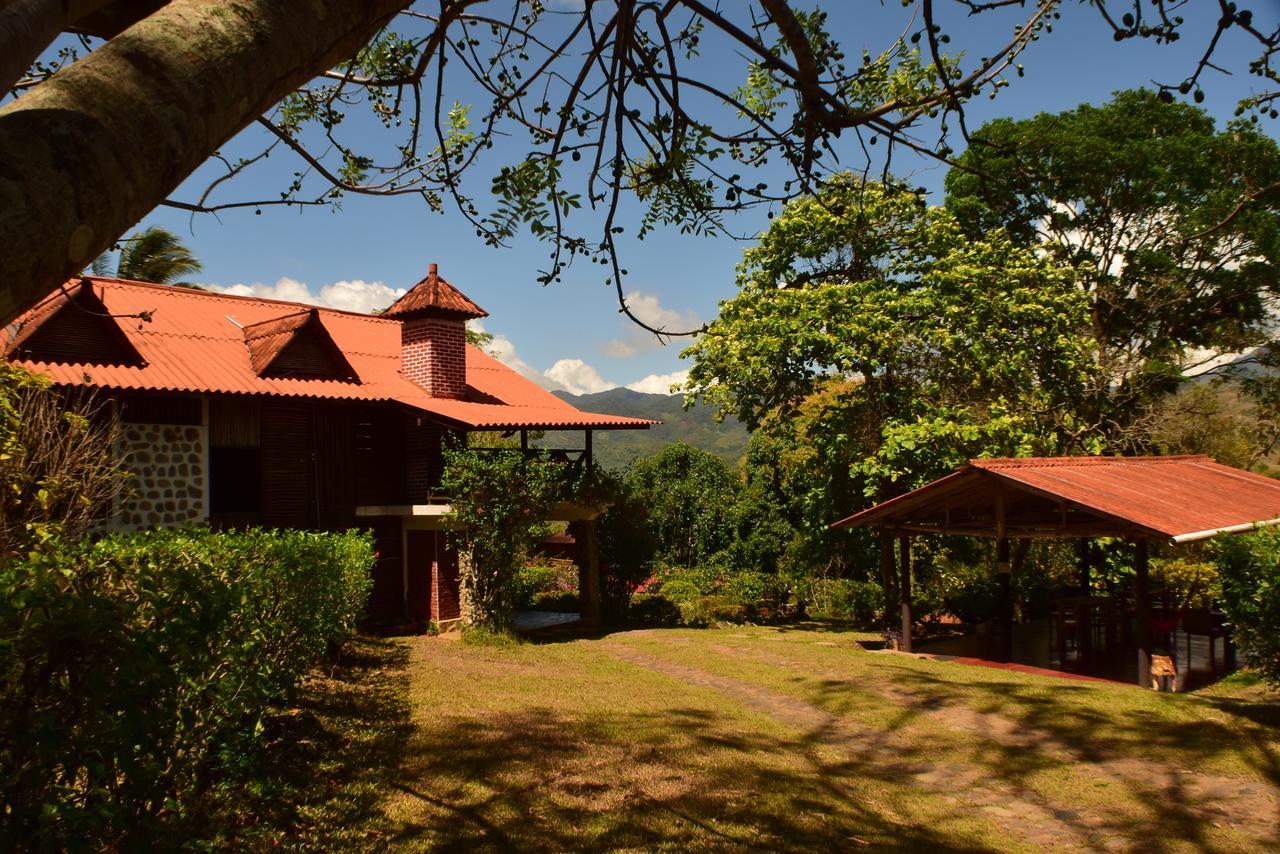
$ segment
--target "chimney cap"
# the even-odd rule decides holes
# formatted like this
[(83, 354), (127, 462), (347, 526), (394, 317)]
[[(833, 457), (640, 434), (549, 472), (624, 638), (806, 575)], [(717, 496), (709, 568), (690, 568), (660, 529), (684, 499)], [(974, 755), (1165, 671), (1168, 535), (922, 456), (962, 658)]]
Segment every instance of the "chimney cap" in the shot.
[(391, 319), (410, 319), (414, 317), (432, 316), (462, 320), (485, 317), (487, 313), (448, 282), (439, 276), (437, 263), (429, 263), (428, 275), (386, 309), (380, 316)]

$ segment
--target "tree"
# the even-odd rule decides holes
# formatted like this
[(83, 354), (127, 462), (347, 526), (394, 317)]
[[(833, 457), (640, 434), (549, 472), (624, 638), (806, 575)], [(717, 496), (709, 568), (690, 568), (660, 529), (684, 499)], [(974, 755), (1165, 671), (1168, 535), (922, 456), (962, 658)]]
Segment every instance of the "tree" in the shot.
[(724, 462), (711, 453), (677, 442), (654, 456), (635, 460), (627, 475), (627, 486), (633, 501), (647, 507), (649, 531), (658, 544), (658, 559), (670, 565), (697, 568), (733, 542), (731, 509), (741, 488), (740, 480)]
[[(1280, 194), (1262, 191), (1280, 181), (1280, 146), (1242, 121), (1217, 132), (1212, 119), (1199, 108), (1162, 99), (1156, 92), (1119, 92), (1110, 103), (1017, 121), (1002, 119), (984, 125), (947, 179), (948, 206), (972, 235), (1001, 225), (1023, 245), (1042, 247), (1075, 276), (1072, 286), (1087, 297), (1098, 372), (1082, 416), (1109, 451), (1130, 452), (1146, 445), (1139, 418), (1161, 397), (1182, 382), (1184, 368), (1205, 355), (1244, 350), (1266, 340), (1266, 321), (1280, 290)], [(1241, 195), (1256, 197), (1256, 203), (1240, 208)]]
[(524, 566), (552, 505), (559, 498), (565, 485), (563, 466), (508, 448), (479, 449), (462, 447), (446, 449), (441, 488), (450, 496), (453, 543), (460, 553), (460, 574), (471, 625), (503, 633), (513, 628), (517, 571)]
[(791, 464), (832, 496), (856, 493), (877, 501), (946, 472), (968, 457), (996, 454), (1061, 453), (1086, 443), (1072, 412), (1089, 371), (1088, 342), (1078, 333), (1084, 323), (1084, 300), (1049, 259), (1012, 241), (1002, 230), (975, 237), (965, 235), (947, 210), (927, 206), (918, 196), (848, 175), (828, 183), (821, 194), (790, 202), (756, 247), (747, 250), (738, 271), (739, 295), (720, 305), (720, 316), (684, 355), (695, 359), (686, 388), (690, 399), (701, 397), (754, 427), (792, 438)]
[[(410, 0), (246, 0), (232, 4), (195, 0), (32, 0), (0, 6), (0, 85), (16, 96), (0, 109), (0, 321), (8, 319), (79, 271), (159, 203), (199, 212), (274, 205), (333, 205), (346, 193), (418, 196), (434, 211), (449, 203), (495, 246), (523, 229), (549, 242), (552, 257), (538, 278), (552, 282), (575, 257), (603, 262), (627, 312), (615, 236), (628, 225), (642, 235), (661, 225), (704, 234), (728, 231), (725, 214), (815, 191), (826, 174), (857, 157), (888, 175), (895, 150), (950, 162), (951, 134), (965, 131), (964, 104), (1008, 85), (1028, 44), (1050, 34), (1061, 4), (954, 1), (948, 18), (932, 0), (904, 13), (903, 35), (851, 61), (820, 12), (799, 12), (786, 0), (760, 0), (721, 11), (700, 0), (598, 2), (586, 0), (583, 13), (554, 14), (539, 0), (519, 0), (493, 15), (481, 0), (440, 0), (438, 8), (410, 9)], [(1162, 84), (1162, 92), (1200, 95), (1202, 71), (1245, 54), (1241, 48), (1224, 60), (1220, 47), (1236, 35), (1255, 50), (1250, 70), (1274, 85), (1279, 77), (1271, 62), (1280, 38), (1255, 26), (1251, 12), (1221, 0), (1221, 15), (1209, 26), (1185, 24), (1172, 0), (1131, 0), (1122, 16), (1108, 3), (1081, 4), (1072, 14), (1098, 13), (1115, 38), (1172, 42), (1186, 33), (1206, 38), (1204, 57), (1184, 80)], [(225, 202), (210, 197), (276, 148), (290, 150), (303, 164), (291, 186)], [(224, 162), (227, 172), (193, 200), (168, 196), (235, 134), (254, 122), (267, 142), (258, 154)], [(357, 150), (341, 132), (353, 115), (380, 122), (394, 138), (372, 150)], [(999, 38), (952, 47), (948, 28), (961, 16), (981, 13)], [(710, 42), (746, 56), (739, 88), (718, 88), (720, 59), (704, 56)], [(526, 139), (528, 148), (495, 171), (486, 156), (496, 140)], [(483, 205), (461, 180), (478, 169), (492, 180), (493, 205)], [(582, 205), (594, 209), (588, 231), (568, 228), (568, 215)], [(40, 56), (62, 30), (78, 33), (80, 44)], [(474, 105), (445, 100), (464, 81), (479, 93)], [(1242, 105), (1266, 113), (1276, 95), (1263, 90)], [(863, 146), (883, 140), (883, 160)], [(1265, 191), (1242, 193), (1242, 204)]]
[[(164, 284), (178, 284), (188, 287), (196, 287), (177, 281), (188, 275), (202, 270), (202, 265), (177, 236), (163, 227), (152, 226), (121, 241), (122, 245), (117, 258), (113, 275), (117, 278)], [(107, 275), (110, 268), (110, 255), (105, 253), (93, 263), (93, 272), (98, 275)]]

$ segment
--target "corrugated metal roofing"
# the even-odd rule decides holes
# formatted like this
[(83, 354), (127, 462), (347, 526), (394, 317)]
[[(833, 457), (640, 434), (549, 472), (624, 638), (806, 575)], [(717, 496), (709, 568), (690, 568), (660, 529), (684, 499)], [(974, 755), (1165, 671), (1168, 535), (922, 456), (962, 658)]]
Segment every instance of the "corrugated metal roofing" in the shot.
[(488, 316), (486, 312), (451, 284), (439, 276), (437, 265), (432, 263), (427, 276), (391, 305), (381, 316), (401, 319), (420, 315), (439, 314), (470, 319)]
[(1034, 494), (1068, 503), (1073, 507), (1145, 532), (1183, 542), (1206, 538), (1215, 534), (1280, 522), (1280, 481), (1220, 464), (1205, 456), (1179, 456), (1171, 457), (1081, 457), (976, 459), (944, 478), (835, 523), (841, 527), (902, 521), (927, 504), (931, 495), (956, 494), (998, 481)]
[[(470, 345), (466, 354), (469, 400), (434, 399), (400, 373), (400, 321), (324, 308), (315, 309), (317, 318), (355, 372), (356, 381), (262, 377), (254, 370), (244, 328), (277, 321), (288, 327), (292, 316), (314, 307), (291, 302), (217, 294), (200, 290), (92, 277), (85, 278), (145, 362), (140, 365), (91, 365), (13, 360), (18, 364), (47, 375), (60, 384), (124, 390), (239, 394), (397, 402), (463, 427), (483, 429), (608, 429), (643, 428), (660, 422), (581, 412)], [(37, 322), (51, 313), (43, 302), (0, 331), (0, 352), (7, 352), (28, 321)]]

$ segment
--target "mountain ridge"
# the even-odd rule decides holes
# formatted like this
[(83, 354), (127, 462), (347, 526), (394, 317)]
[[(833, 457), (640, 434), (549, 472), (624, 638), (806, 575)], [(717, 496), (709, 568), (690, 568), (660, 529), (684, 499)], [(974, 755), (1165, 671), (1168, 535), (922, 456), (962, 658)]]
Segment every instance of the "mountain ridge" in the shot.
[(619, 387), (600, 392), (578, 395), (556, 389), (552, 394), (582, 410), (604, 414), (663, 421), (663, 423), (645, 430), (598, 431), (594, 433), (593, 450), (596, 461), (605, 468), (623, 469), (636, 457), (651, 455), (679, 441), (712, 453), (734, 466), (746, 452), (749, 435), (744, 425), (729, 416), (721, 423), (716, 423), (712, 407), (700, 404), (685, 410), (683, 395), (645, 393)]

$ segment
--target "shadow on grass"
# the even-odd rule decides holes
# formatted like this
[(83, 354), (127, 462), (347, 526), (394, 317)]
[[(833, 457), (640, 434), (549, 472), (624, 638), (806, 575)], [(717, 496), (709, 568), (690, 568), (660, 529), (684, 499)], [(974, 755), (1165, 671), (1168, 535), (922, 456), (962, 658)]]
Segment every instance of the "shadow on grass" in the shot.
[(346, 645), (337, 658), (299, 686), (294, 708), (276, 710), (266, 719), (262, 752), (250, 770), (217, 785), (206, 802), (205, 814), (196, 817), (194, 847), (218, 850), (260, 849), (277, 846), (329, 850), (373, 849), (381, 847), (377, 840), (392, 837), (396, 829), (386, 822), (381, 810), (388, 780), (393, 778), (411, 731), (407, 701), (406, 647), (393, 639), (358, 637)]
[[(857, 769), (831, 763), (798, 741), (742, 731), (740, 721), (704, 709), (675, 707), (658, 714), (633, 713), (574, 719), (549, 708), (519, 710), (478, 718), (455, 716), (418, 732), (406, 768), (418, 783), (399, 786), (405, 797), (398, 812), (406, 819), (400, 838), (406, 845), (465, 850), (518, 851), (531, 850), (698, 849), (841, 850), (865, 846), (895, 851), (988, 851), (990, 846), (943, 821), (926, 826), (902, 820), (893, 810), (871, 804), (851, 782), (876, 790), (876, 780)], [(902, 784), (887, 777), (880, 783)]]
[[(1002, 737), (978, 731), (974, 743), (975, 760), (1010, 784), (1031, 789), (1038, 774), (1068, 765), (1075, 773), (1089, 774), (1087, 764), (1096, 763), (1123, 772), (1110, 777), (1110, 785), (1120, 785), (1140, 806), (1139, 813), (1117, 803), (1112, 813), (1113, 827), (1158, 848), (1188, 844), (1208, 850), (1207, 824), (1223, 816), (1247, 829), (1258, 816), (1227, 792), (1210, 805), (1191, 788), (1205, 763), (1227, 754), (1240, 758), (1265, 781), (1280, 787), (1280, 729), (1280, 707), (1269, 704), (1135, 692), (1107, 698), (1097, 687), (1065, 683), (1048, 692), (1041, 685), (1009, 680), (958, 683), (910, 666), (887, 661), (881, 666), (886, 679), (911, 696), (890, 728), (900, 729), (924, 715), (966, 706), (981, 713), (998, 715), (1019, 725), (1017, 731)], [(824, 679), (815, 689), (809, 681), (811, 702), (830, 708), (850, 689), (847, 683)], [(1162, 704), (1206, 704), (1237, 720), (1226, 722)], [(1097, 779), (1109, 779), (1100, 766)], [(1280, 823), (1280, 811), (1269, 817)], [(1253, 806), (1269, 803), (1262, 797)]]

